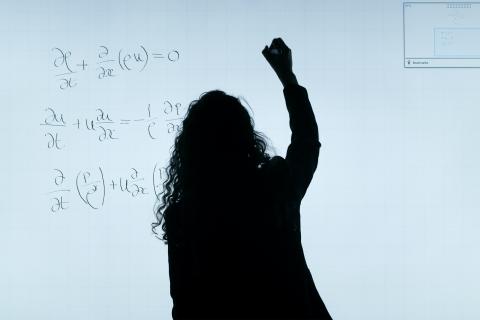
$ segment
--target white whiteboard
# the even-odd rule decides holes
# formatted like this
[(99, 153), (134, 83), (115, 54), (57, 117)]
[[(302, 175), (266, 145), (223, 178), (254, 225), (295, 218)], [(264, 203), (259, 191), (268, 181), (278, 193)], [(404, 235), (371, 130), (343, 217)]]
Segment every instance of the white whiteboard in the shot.
[[(260, 52), (275, 37), (282, 37), (293, 52), (293, 67), (300, 84), (307, 88), (316, 116), (322, 145), (317, 170), (301, 206), (304, 254), (320, 294), (333, 319), (478, 319), (480, 301), (479, 214), (480, 172), (479, 69), (404, 69), (402, 10), (401, 1), (333, 1), (79, 1), (12, 1), (0, 4), (2, 49), (1, 111), (2, 175), (0, 210), (0, 319), (169, 319), (171, 314), (167, 256), (167, 247), (152, 234), (154, 195), (153, 190), (167, 161), (178, 121), (186, 107), (203, 92), (217, 88), (248, 101), (257, 130), (264, 132), (274, 145), (270, 153), (284, 156), (291, 137), (281, 84)], [(45, 120), (54, 121), (52, 109), (58, 122), (62, 114), (65, 126), (46, 125)], [(67, 55), (72, 74), (64, 70), (63, 60)], [(128, 179), (130, 188), (122, 191), (120, 185)], [(95, 184), (96, 192), (85, 198)]]

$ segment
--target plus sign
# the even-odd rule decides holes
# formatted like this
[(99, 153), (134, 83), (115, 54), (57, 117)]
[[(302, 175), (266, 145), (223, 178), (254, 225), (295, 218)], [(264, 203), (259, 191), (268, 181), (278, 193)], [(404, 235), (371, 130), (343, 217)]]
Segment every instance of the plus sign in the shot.
[(82, 63), (81, 64), (77, 64), (77, 66), (81, 66), (83, 71), (84, 69), (85, 71), (85, 67), (89, 65), (87, 64), (86, 64), (84, 59), (82, 59)]

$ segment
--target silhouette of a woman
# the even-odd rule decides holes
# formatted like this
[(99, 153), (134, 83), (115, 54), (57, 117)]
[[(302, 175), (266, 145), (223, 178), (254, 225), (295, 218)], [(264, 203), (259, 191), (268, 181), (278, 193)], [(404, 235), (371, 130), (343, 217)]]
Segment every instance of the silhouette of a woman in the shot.
[(279, 37), (261, 51), (284, 85), (283, 91), (290, 119), (291, 141), (285, 158), (278, 156), (271, 157), (266, 151), (265, 137), (254, 129), (254, 122), (238, 99), (218, 90), (206, 92), (190, 104), (181, 131), (176, 137), (162, 197), (162, 203), (156, 210), (156, 222), (152, 223), (152, 230), (161, 225), (164, 232), (162, 239), (168, 244), (170, 291), (173, 302), (172, 319), (230, 319), (234, 318), (251, 319), (331, 319), (329, 314), (316, 288), (306, 263), (301, 242), (300, 225), (300, 205), (317, 167), (320, 145), (315, 117), (305, 88), (299, 85), (292, 70), (291, 51)]

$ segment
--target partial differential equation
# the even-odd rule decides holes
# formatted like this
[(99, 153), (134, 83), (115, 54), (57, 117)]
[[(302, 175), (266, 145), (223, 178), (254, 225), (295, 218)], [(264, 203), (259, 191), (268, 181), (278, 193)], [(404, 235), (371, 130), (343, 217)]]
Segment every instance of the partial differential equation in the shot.
[(81, 118), (77, 117), (71, 118), (51, 106), (44, 108), (44, 117), (40, 124), (44, 128), (45, 146), (50, 150), (64, 150), (67, 146), (64, 136), (67, 131), (73, 131), (79, 135), (79, 137), (87, 135), (93, 136), (99, 142), (107, 143), (111, 141), (115, 141), (120, 139), (123, 131), (138, 129), (143, 131), (147, 139), (156, 140), (164, 134), (174, 134), (181, 130), (182, 121), (186, 112), (181, 103), (164, 100), (163, 105), (155, 107), (149, 104), (145, 107), (144, 112), (135, 118), (116, 117), (112, 114), (104, 107), (92, 108), (90, 115)]
[(58, 88), (63, 91), (77, 87), (82, 74), (90, 73), (99, 81), (113, 78), (125, 73), (138, 72), (143, 72), (152, 62), (174, 63), (178, 62), (180, 58), (180, 54), (178, 50), (174, 49), (157, 52), (150, 52), (144, 45), (139, 45), (138, 48), (129, 50), (122, 48), (113, 50), (104, 45), (99, 45), (95, 57), (92, 61), (84, 57), (74, 57), (71, 51), (65, 48), (55, 47), (51, 48), (52, 54), (52, 64), (54, 76), (58, 83)]
[(76, 207), (83, 206), (94, 210), (98, 210), (104, 207), (109, 198), (117, 197), (122, 195), (131, 199), (137, 199), (160, 200), (160, 196), (163, 189), (163, 183), (167, 175), (166, 168), (155, 164), (149, 175), (145, 176), (138, 168), (132, 167), (126, 170), (124, 174), (111, 175), (101, 166), (90, 168), (81, 169), (74, 173), (67, 173), (63, 168), (53, 168), (51, 172), (51, 176), (48, 188), (50, 190), (44, 194), (48, 198), (49, 204), (49, 211), (54, 214), (59, 214)]

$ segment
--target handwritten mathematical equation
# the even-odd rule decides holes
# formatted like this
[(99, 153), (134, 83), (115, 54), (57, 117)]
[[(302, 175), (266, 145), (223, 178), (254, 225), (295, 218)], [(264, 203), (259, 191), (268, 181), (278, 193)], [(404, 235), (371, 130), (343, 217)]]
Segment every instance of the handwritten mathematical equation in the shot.
[(73, 175), (66, 175), (62, 169), (56, 168), (52, 169), (51, 184), (52, 190), (46, 193), (50, 201), (50, 212), (55, 213), (59, 213), (72, 207), (72, 198), (76, 198), (82, 204), (92, 209), (97, 210), (103, 207), (108, 198), (116, 194), (126, 195), (130, 198), (147, 198), (153, 201), (160, 198), (163, 180), (166, 175), (165, 168), (155, 164), (152, 171), (150, 181), (146, 180), (139, 170), (133, 167), (127, 170), (124, 175), (120, 175), (108, 177), (106, 172), (101, 166), (91, 169), (81, 170)]
[(45, 127), (45, 131), (44, 135), (47, 141), (47, 148), (53, 150), (61, 150), (65, 148), (66, 144), (62, 136), (68, 128), (73, 129), (79, 132), (89, 133), (95, 135), (98, 141), (102, 142), (118, 140), (120, 137), (120, 127), (124, 128), (142, 125), (147, 137), (154, 140), (158, 138), (164, 129), (169, 134), (175, 133), (180, 130), (183, 111), (181, 103), (175, 103), (165, 100), (162, 109), (163, 122), (166, 127), (161, 127), (159, 123), (159, 116), (152, 116), (152, 107), (149, 103), (146, 108), (146, 117), (131, 119), (122, 118), (117, 120), (107, 112), (105, 108), (96, 108), (94, 116), (82, 118), (84, 119), (77, 118), (73, 121), (69, 122), (63, 113), (58, 112), (52, 107), (44, 108), (45, 116), (40, 125)]
[(56, 47), (52, 48), (53, 59), (52, 62), (56, 78), (59, 83), (59, 89), (64, 90), (76, 87), (78, 83), (78, 76), (92, 69), (96, 70), (96, 76), (97, 80), (102, 80), (115, 77), (121, 73), (132, 72), (136, 71), (141, 73), (151, 62), (151, 60), (162, 61), (173, 63), (179, 61), (180, 55), (178, 50), (171, 50), (167, 52), (149, 52), (142, 44), (136, 50), (127, 50), (122, 48), (114, 52), (106, 46), (102, 45), (98, 47), (96, 58), (94, 62), (87, 61), (83, 58), (73, 59), (71, 51)]

